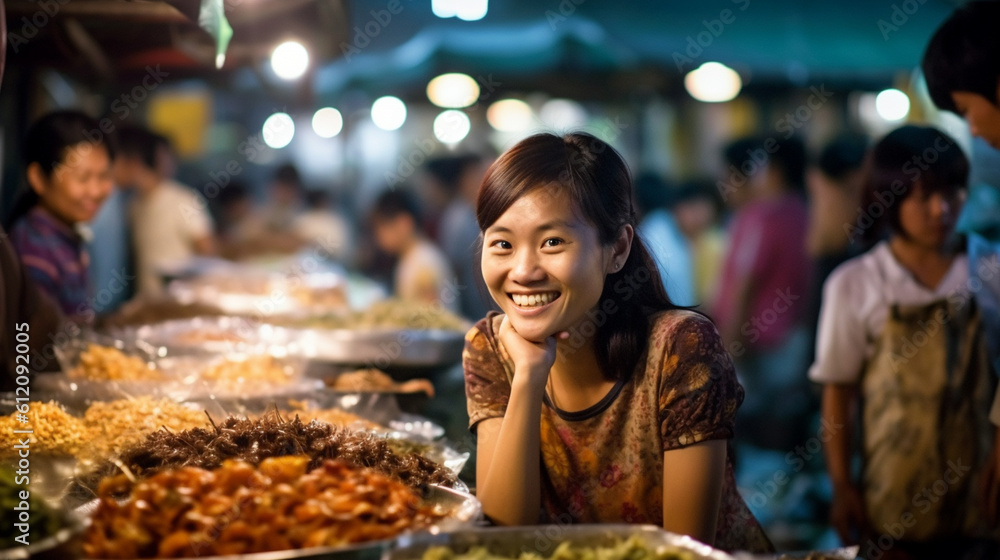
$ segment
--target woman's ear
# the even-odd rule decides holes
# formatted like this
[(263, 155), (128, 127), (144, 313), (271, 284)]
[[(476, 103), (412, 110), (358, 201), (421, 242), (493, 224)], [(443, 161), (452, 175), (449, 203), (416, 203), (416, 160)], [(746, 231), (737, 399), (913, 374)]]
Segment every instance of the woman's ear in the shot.
[(44, 171), (38, 162), (34, 162), (28, 165), (26, 173), (29, 185), (34, 192), (39, 196), (43, 196), (48, 186), (49, 178)]
[(612, 245), (612, 252), (610, 261), (608, 267), (608, 274), (617, 272), (621, 270), (630, 253), (631, 247), (634, 237), (634, 230), (631, 224), (625, 224), (621, 229), (617, 238)]

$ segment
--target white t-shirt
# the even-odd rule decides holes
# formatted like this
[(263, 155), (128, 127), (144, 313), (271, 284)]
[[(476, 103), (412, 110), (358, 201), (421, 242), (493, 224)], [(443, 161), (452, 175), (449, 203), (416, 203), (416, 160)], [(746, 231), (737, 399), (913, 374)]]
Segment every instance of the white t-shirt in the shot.
[(402, 256), (395, 270), (395, 285), (396, 295), (403, 300), (421, 301), (429, 303), (439, 303), (449, 310), (458, 313), (459, 295), (457, 284), (446, 256), (439, 248), (426, 239), (421, 239)]
[(158, 270), (162, 267), (168, 267), (191, 258), (195, 255), (194, 244), (196, 240), (209, 236), (212, 230), (212, 223), (204, 201), (196, 192), (174, 181), (166, 180), (149, 193), (139, 193), (132, 202), (130, 213), (136, 252), (140, 295), (157, 295), (163, 292)]
[(294, 219), (292, 228), (296, 235), (302, 239), (326, 252), (331, 258), (341, 261), (347, 261), (351, 258), (353, 245), (351, 231), (345, 219), (338, 214), (325, 210), (308, 210)]
[[(965, 255), (958, 255), (937, 287), (932, 290), (922, 285), (893, 256), (887, 242), (881, 242), (868, 252), (844, 263), (831, 274), (825, 283), (816, 343), (816, 359), (809, 371), (809, 377), (813, 382), (853, 384), (859, 381), (865, 363), (874, 356), (876, 343), (881, 335), (892, 305), (923, 305), (944, 299), (951, 301), (970, 298), (968, 261)], [(991, 412), (991, 422), (1000, 425), (1000, 390)]]

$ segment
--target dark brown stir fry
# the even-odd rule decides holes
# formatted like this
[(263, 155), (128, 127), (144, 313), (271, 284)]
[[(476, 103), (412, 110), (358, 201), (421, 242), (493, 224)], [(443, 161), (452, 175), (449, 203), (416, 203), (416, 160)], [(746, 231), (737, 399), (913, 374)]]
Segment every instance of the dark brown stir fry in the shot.
[(195, 428), (175, 433), (162, 429), (146, 437), (143, 442), (125, 449), (117, 461), (105, 463), (82, 482), (84, 486), (93, 490), (102, 478), (120, 473), (123, 467), (141, 479), (165, 469), (192, 466), (210, 470), (217, 468), (226, 460), (237, 459), (256, 465), (267, 458), (294, 455), (306, 455), (310, 457), (309, 469), (319, 466), (326, 459), (340, 459), (354, 466), (367, 467), (396, 479), (411, 487), (421, 489), (432, 483), (450, 487), (456, 483), (454, 475), (444, 467), (414, 453), (400, 454), (393, 451), (384, 438), (364, 432), (355, 432), (320, 422), (304, 422), (297, 417), (290, 420), (283, 419), (275, 411), (259, 418), (230, 417), (208, 428)]

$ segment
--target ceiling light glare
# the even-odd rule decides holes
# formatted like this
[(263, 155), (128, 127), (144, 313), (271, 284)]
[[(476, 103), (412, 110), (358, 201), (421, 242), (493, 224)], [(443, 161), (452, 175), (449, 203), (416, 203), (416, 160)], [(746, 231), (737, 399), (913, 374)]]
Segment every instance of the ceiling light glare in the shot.
[(265, 120), (262, 130), (262, 137), (266, 145), (274, 149), (280, 149), (285, 147), (292, 142), (295, 132), (294, 120), (286, 113), (279, 112), (271, 115)]
[(718, 62), (706, 62), (686, 75), (684, 81), (688, 93), (697, 100), (704, 102), (725, 102), (734, 99), (742, 89), (742, 80), (736, 71)]
[(522, 132), (531, 127), (533, 120), (533, 113), (529, 105), (520, 99), (502, 99), (491, 104), (487, 110), (487, 121), (495, 130), (503, 132)]
[(304, 74), (308, 67), (309, 63), (309, 56), (308, 52), (302, 44), (296, 41), (288, 41), (277, 46), (272, 53), (271, 60), (271, 66), (276, 75), (282, 79), (291, 81), (299, 78)]
[(473, 105), (479, 99), (480, 91), (478, 83), (471, 77), (465, 74), (457, 73), (450, 73), (437, 76), (429, 82), (426, 91), (428, 99), (435, 105), (442, 108), (458, 109)]
[(908, 115), (910, 108), (910, 101), (908, 96), (901, 90), (891, 88), (881, 91), (877, 96), (875, 102), (877, 112), (881, 118), (887, 121), (898, 121), (904, 119)]
[(462, 141), (469, 133), (471, 129), (471, 123), (469, 118), (464, 112), (456, 110), (448, 110), (439, 114), (435, 119), (433, 125), (434, 136), (441, 142), (445, 144), (456, 144)]
[(316, 134), (322, 138), (331, 138), (337, 136), (341, 131), (343, 127), (343, 119), (342, 115), (337, 109), (330, 107), (326, 107), (318, 110), (314, 115), (312, 121), (312, 127)]
[(405, 122), (407, 115), (407, 111), (406, 106), (403, 101), (398, 98), (391, 96), (385, 96), (378, 99), (372, 104), (371, 115), (373, 121), (379, 128), (388, 131), (398, 130)]

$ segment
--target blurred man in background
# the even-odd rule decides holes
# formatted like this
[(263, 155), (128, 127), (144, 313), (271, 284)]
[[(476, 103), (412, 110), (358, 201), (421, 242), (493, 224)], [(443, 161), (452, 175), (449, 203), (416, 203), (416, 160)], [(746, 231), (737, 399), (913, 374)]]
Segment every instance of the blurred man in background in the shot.
[(162, 269), (179, 265), (195, 256), (208, 256), (216, 254), (216, 242), (211, 221), (204, 199), (193, 190), (173, 180), (170, 174), (175, 167), (170, 156), (169, 142), (163, 137), (141, 128), (130, 128), (119, 131), (121, 154), (115, 164), (115, 178), (119, 185), (135, 190), (129, 210), (129, 215), (138, 271), (138, 297), (154, 297), (163, 294)]

